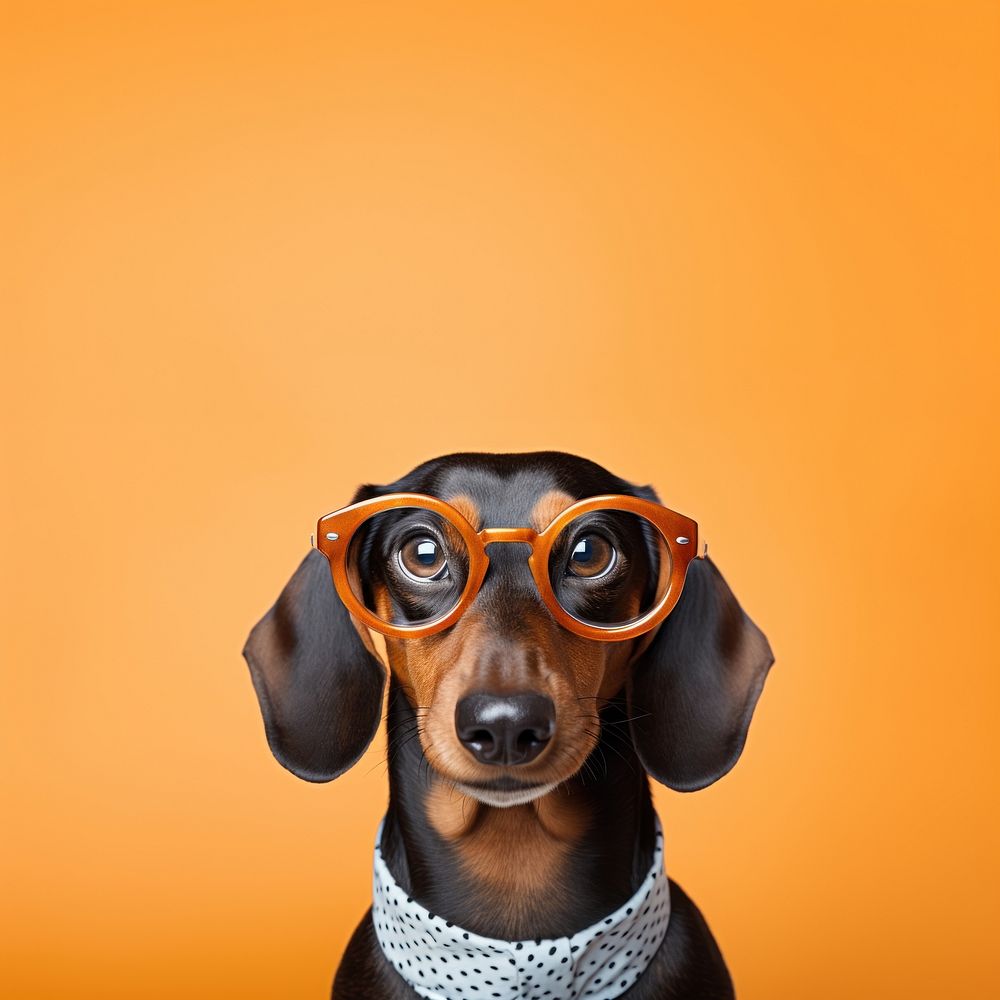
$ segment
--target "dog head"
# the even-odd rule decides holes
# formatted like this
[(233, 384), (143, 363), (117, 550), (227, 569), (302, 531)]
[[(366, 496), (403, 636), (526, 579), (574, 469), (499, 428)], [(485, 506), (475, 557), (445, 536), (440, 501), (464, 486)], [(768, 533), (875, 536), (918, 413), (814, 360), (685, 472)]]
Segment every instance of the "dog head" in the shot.
[[(492, 545), (488, 571), (469, 609), (448, 629), (418, 638), (386, 638), (384, 666), (367, 627), (352, 617), (333, 587), (329, 564), (321, 552), (310, 552), (268, 613), (251, 632), (245, 650), (273, 753), (284, 766), (308, 781), (327, 781), (346, 771), (360, 757), (378, 729), (387, 667), (414, 709), (419, 740), (430, 767), (465, 793), (494, 806), (514, 805), (542, 795), (579, 772), (599, 739), (601, 705), (620, 696), (627, 698), (631, 738), (643, 766), (656, 779), (678, 790), (696, 790), (718, 779), (734, 765), (743, 748), (750, 719), (773, 658), (765, 637), (744, 613), (716, 567), (706, 558), (692, 560), (676, 607), (656, 629), (632, 639), (610, 642), (576, 635), (557, 622), (540, 595), (522, 544)], [(361, 487), (353, 503), (392, 493), (417, 493), (437, 497), (458, 509), (473, 528), (543, 528), (575, 500), (614, 493), (658, 502), (651, 488), (632, 485), (588, 460), (560, 453), (544, 452), (518, 455), (456, 454), (424, 463), (394, 484)], [(372, 524), (352, 550), (350, 572), (369, 604), (400, 614), (432, 615), (436, 589), (425, 584), (448, 579), (451, 545), (446, 531), (407, 530), (406, 512)], [(657, 554), (643, 533), (623, 519), (574, 542), (576, 555), (562, 552), (569, 589), (625, 613), (640, 606), (656, 586)]]

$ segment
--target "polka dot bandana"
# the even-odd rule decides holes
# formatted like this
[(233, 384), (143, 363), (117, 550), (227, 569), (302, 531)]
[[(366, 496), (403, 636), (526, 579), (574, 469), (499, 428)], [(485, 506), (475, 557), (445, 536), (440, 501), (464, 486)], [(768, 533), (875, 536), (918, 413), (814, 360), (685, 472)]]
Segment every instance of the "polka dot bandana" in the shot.
[(658, 818), (653, 865), (633, 897), (608, 917), (570, 937), (547, 940), (508, 941), (484, 937), (465, 930), (428, 911), (400, 888), (388, 870), (380, 850), (382, 826), (378, 830), (375, 846), (372, 913), (376, 933), (384, 954), (403, 978), (420, 996), (433, 1000), (495, 1000), (611, 1000), (621, 995), (642, 975), (666, 934), (670, 912), (669, 884), (663, 866), (663, 834)]

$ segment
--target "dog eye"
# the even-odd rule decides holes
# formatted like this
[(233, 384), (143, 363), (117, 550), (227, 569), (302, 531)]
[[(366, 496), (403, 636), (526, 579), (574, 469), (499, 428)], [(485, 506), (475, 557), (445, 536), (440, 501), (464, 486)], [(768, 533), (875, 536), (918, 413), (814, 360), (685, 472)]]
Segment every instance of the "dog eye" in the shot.
[(608, 540), (599, 535), (592, 534), (581, 537), (575, 542), (571, 551), (567, 569), (570, 575), (591, 579), (603, 576), (611, 570), (617, 560), (617, 551)]
[(397, 560), (404, 573), (412, 579), (422, 582), (445, 579), (448, 574), (448, 565), (443, 548), (435, 539), (425, 536), (420, 536), (411, 539), (404, 543), (398, 552)]

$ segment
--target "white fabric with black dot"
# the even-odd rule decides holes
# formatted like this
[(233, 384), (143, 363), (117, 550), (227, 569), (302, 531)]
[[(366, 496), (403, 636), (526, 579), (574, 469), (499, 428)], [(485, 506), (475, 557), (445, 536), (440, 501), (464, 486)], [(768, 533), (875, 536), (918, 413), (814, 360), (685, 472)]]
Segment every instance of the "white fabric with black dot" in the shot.
[(507, 941), (485, 937), (466, 931), (434, 914), (406, 895), (391, 876), (380, 850), (382, 827), (380, 823), (375, 849), (372, 916), (378, 940), (387, 959), (414, 990), (429, 1000), (467, 1000), (483, 998), (508, 1000), (611, 1000), (623, 994), (644, 972), (666, 934), (670, 912), (669, 883), (663, 868), (663, 830), (657, 817), (655, 854), (652, 867), (634, 896), (602, 921), (569, 937), (550, 940)]

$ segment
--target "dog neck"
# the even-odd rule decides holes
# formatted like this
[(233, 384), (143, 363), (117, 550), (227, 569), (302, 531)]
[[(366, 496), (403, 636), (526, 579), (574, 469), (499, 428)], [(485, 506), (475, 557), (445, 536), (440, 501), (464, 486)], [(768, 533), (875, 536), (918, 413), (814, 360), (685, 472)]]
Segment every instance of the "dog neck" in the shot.
[(560, 937), (590, 925), (616, 909), (638, 889), (652, 864), (656, 835), (649, 783), (628, 737), (624, 704), (614, 700), (601, 711), (601, 740), (577, 776), (530, 803), (502, 808), (486, 805), (460, 793), (428, 765), (417, 734), (417, 715), (397, 682), (391, 682), (387, 722), (390, 799), (383, 830), (382, 854), (394, 880), (427, 909), (479, 935), (510, 940)]

